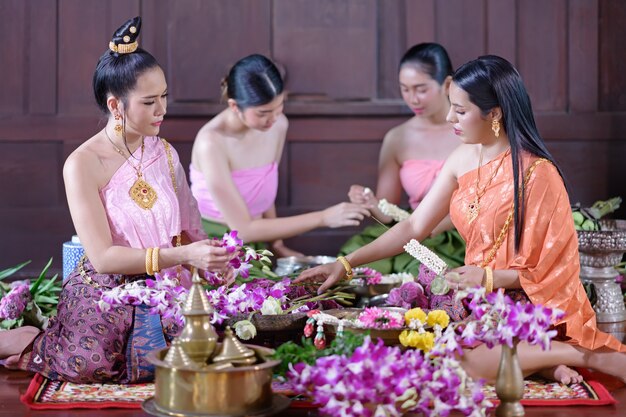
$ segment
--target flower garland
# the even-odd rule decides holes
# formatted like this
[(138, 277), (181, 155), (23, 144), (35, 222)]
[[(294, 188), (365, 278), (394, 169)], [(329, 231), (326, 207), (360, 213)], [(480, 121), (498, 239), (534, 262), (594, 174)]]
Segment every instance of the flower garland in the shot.
[(308, 318), (304, 328), (304, 333), (305, 337), (312, 337), (314, 326), (317, 325), (317, 332), (314, 339), (315, 346), (319, 349), (325, 348), (326, 344), (326, 337), (324, 331), (324, 325), (332, 325), (337, 327), (337, 335), (340, 336), (343, 332), (344, 328), (385, 330), (390, 329), (401, 329), (404, 325), (404, 317), (401, 313), (375, 307), (366, 308), (355, 319), (341, 319), (335, 316), (316, 310), (309, 311), (307, 314)]
[(405, 251), (425, 265), (431, 270), (434, 271), (437, 275), (442, 276), (448, 268), (447, 264), (437, 255), (425, 246), (420, 243), (415, 239), (411, 239), (404, 247)]
[(292, 364), (288, 373), (288, 378), (295, 392), (313, 398), (316, 403), (321, 405), (320, 412), (325, 415), (333, 416), (362, 417), (391, 416), (398, 417), (407, 412), (421, 412), (427, 417), (447, 415), (453, 410), (457, 410), (467, 416), (485, 416), (485, 411), (491, 404), (482, 393), (482, 383), (471, 381), (457, 360), (447, 357), (415, 350), (400, 351), (398, 347), (386, 347), (380, 339), (376, 344), (367, 336), (364, 344), (355, 350), (351, 356), (333, 355), (319, 358), (313, 366), (304, 363)]
[[(441, 338), (443, 330), (450, 324), (450, 318), (446, 312), (442, 310), (432, 310), (427, 314), (420, 308), (415, 308), (405, 312), (405, 321), (409, 329), (403, 331), (399, 337), (399, 341), (403, 346), (416, 348), (426, 352), (430, 351), (435, 346), (435, 340)], [(431, 329), (434, 331), (427, 331)]]
[(410, 217), (410, 213), (398, 207), (397, 205), (390, 203), (385, 199), (381, 199), (378, 204), (378, 207), (383, 214), (390, 217), (397, 222), (404, 221)]

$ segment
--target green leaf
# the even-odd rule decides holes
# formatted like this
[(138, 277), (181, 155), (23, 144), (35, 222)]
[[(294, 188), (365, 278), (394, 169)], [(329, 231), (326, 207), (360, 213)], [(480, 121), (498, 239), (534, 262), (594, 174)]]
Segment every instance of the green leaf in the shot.
[(58, 304), (58, 297), (53, 297), (42, 295), (36, 295), (34, 299), (37, 304), (45, 303), (52, 304)]
[[(39, 291), (39, 293), (44, 293), (49, 290), (51, 289), (58, 277), (58, 274), (55, 274), (54, 276), (45, 283), (45, 285), (43, 285)], [(54, 291), (54, 289), (50, 290), (53, 291)]]
[(24, 262), (14, 267), (6, 269), (2, 271), (0, 271), (0, 280), (1, 280), (13, 274), (18, 271), (31, 262), (30, 260), (25, 262)]
[(45, 278), (45, 273), (46, 275), (47, 271), (51, 265), (53, 260), (52, 256), (42, 271), (39, 276), (37, 280), (32, 285), (30, 289), (31, 294), (37, 294), (37, 291), (42, 282)]

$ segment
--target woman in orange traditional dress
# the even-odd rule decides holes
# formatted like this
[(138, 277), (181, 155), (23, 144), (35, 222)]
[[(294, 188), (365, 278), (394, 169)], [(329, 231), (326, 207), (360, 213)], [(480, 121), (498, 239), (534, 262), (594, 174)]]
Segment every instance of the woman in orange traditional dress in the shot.
[[(525, 375), (547, 370), (558, 380), (566, 382), (580, 377), (563, 365), (592, 368), (617, 377), (626, 382), (626, 346), (596, 327), (595, 315), (580, 281), (578, 246), (569, 201), (560, 170), (538, 134), (528, 95), (518, 72), (508, 61), (496, 56), (483, 56), (464, 65), (455, 72), (450, 89), (451, 108), (447, 118), (463, 143), (447, 160), (432, 189), (409, 219), (398, 224), (375, 241), (335, 262), (306, 271), (299, 277), (299, 281), (325, 279), (320, 292), (340, 281), (352, 267), (397, 254), (410, 239), (423, 240), (448, 213), (467, 244), (465, 266), (456, 269), (462, 279), (449, 283), (460, 289), (493, 283), (493, 288), (522, 289), (531, 302), (565, 310), (565, 316), (557, 325), (562, 332), (549, 351), (523, 343), (517, 347), (521, 365)], [(471, 376), (495, 380), (497, 368), (493, 366), (493, 356), (499, 354), (499, 345), (490, 350), (485, 345), (481, 345), (463, 355), (463, 365)]]

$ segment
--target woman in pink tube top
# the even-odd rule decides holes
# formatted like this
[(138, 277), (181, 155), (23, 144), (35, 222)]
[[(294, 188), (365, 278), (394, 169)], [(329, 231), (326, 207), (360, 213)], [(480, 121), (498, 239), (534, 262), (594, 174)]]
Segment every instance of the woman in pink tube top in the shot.
[(96, 102), (107, 119), (105, 126), (70, 154), (62, 170), (71, 217), (86, 253), (64, 283), (59, 298), (57, 313), (44, 330), (29, 326), (3, 332), (0, 342), (0, 358), (5, 366), (39, 373), (50, 379), (84, 383), (130, 383), (151, 381), (154, 377), (154, 366), (147, 361), (146, 354), (152, 350), (166, 347), (167, 341), (180, 332), (180, 326), (165, 314), (149, 314), (145, 306), (125, 304), (101, 309), (99, 303), (103, 292), (129, 283), (138, 284), (158, 273), (180, 279), (185, 278), (183, 265), (224, 272), (232, 255), (203, 232), (199, 214), (177, 154), (170, 144), (157, 136), (167, 108), (167, 85), (163, 71), (153, 56), (138, 46), (137, 39), (141, 29), (141, 19), (135, 16), (115, 31), (108, 48), (99, 59), (93, 79)]
[[(379, 158), (378, 180), (375, 193), (361, 185), (352, 185), (348, 194), (351, 202), (364, 205), (381, 223), (392, 223), (394, 219), (382, 213), (378, 206), (379, 200), (385, 199), (390, 203), (401, 205), (403, 191), (407, 194), (410, 208), (415, 209), (427, 193), (443, 166), (445, 160), (460, 143), (446, 119), (450, 106), (448, 94), (452, 71), (452, 66), (447, 52), (441, 45), (434, 43), (421, 43), (410, 48), (401, 59), (399, 67), (399, 82), (402, 98), (415, 115), (404, 123), (390, 130), (384, 138)], [(445, 219), (434, 231), (430, 240), (424, 243), (440, 255), (452, 266), (463, 265), (464, 243), (456, 231), (450, 231), (453, 227), (449, 219)], [(411, 256), (401, 256), (368, 265), (384, 273), (409, 271), (416, 273), (419, 265), (411, 260)], [(365, 229), (362, 233), (351, 238), (341, 249), (341, 254), (347, 254), (370, 242), (386, 229), (378, 224)]]
[(283, 245), (282, 240), (320, 227), (337, 227), (358, 225), (369, 212), (360, 205), (351, 203), (341, 203), (323, 210), (294, 216), (278, 218), (274, 205), (278, 184), (278, 166), (284, 147), (288, 123), (283, 111), (285, 96), (282, 79), (276, 66), (265, 56), (255, 54), (242, 59), (233, 66), (223, 83), (223, 94), (229, 106), (201, 128), (197, 135), (193, 146), (190, 170), (191, 190), (198, 202), (205, 229), (210, 235), (218, 236), (228, 229), (234, 229), (245, 242), (271, 242), (271, 249), (277, 257), (301, 255)]

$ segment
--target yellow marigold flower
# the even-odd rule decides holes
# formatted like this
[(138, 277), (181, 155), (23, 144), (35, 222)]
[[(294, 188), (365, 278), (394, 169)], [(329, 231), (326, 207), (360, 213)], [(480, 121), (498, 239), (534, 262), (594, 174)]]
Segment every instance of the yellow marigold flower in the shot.
[(412, 347), (417, 348), (419, 344), (419, 334), (418, 332), (414, 330), (410, 330), (407, 338), (408, 346)]
[(422, 351), (427, 352), (431, 350), (434, 346), (434, 333), (429, 332), (419, 333), (416, 332), (417, 334), (415, 347), (422, 350)]
[(413, 319), (418, 320), (422, 323), (425, 323), (426, 321), (427, 316), (425, 312), (420, 308), (413, 308), (415, 309), (408, 310), (405, 314), (405, 321), (407, 325), (409, 325), (411, 320)]
[(409, 343), (408, 338), (409, 334), (409, 330), (403, 330), (399, 336), (399, 340), (402, 345), (406, 347), (409, 347)]
[(444, 328), (448, 326), (450, 319), (447, 313), (443, 310), (433, 310), (428, 313), (426, 321), (429, 326), (433, 327), (437, 324)]

